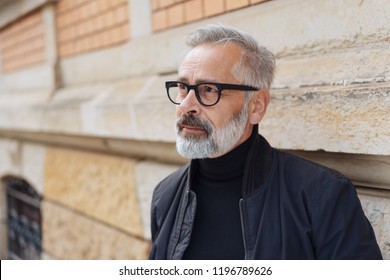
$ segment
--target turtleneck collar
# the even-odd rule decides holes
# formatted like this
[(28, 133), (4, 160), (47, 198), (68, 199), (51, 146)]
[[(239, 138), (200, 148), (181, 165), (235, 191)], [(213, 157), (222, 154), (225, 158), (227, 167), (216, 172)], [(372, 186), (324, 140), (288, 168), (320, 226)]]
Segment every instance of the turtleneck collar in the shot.
[(243, 175), (244, 169), (246, 162), (247, 156), (252, 142), (255, 138), (256, 133), (252, 133), (252, 135), (244, 142), (231, 151), (224, 155), (216, 158), (212, 158), (202, 159), (198, 160), (198, 168), (199, 175), (203, 177), (207, 180), (218, 181), (224, 181), (232, 179)]

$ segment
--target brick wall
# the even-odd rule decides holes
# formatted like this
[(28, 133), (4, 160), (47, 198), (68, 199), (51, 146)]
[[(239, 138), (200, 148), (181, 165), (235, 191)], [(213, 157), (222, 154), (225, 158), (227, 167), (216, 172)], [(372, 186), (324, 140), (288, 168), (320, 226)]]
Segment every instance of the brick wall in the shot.
[(42, 63), (45, 59), (45, 48), (43, 26), (43, 17), (41, 11), (36, 11), (21, 18), (17, 21), (7, 26), (0, 30), (0, 46), (1, 72), (8, 72), (34, 64)]
[(127, 0), (86, 0), (82, 1), (66, 0), (60, 0), (56, 6), (57, 29), (59, 57), (64, 57), (74, 55), (123, 43), (129, 39), (129, 9)]
[(267, 1), (268, 0), (194, 0), (152, 0), (153, 31), (160, 31), (176, 26), (199, 20), (205, 18), (225, 13), (234, 10)]

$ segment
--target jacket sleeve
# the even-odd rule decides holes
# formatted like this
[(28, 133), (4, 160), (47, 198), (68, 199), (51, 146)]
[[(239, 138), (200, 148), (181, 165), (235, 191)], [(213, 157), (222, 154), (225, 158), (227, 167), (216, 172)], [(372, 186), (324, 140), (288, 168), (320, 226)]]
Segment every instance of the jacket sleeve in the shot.
[(383, 259), (379, 248), (371, 225), (365, 215), (362, 208), (354, 186), (347, 177), (339, 177), (330, 177), (324, 184), (323, 192), (318, 199), (314, 206), (311, 217), (312, 227), (312, 235), (313, 245), (317, 259)]

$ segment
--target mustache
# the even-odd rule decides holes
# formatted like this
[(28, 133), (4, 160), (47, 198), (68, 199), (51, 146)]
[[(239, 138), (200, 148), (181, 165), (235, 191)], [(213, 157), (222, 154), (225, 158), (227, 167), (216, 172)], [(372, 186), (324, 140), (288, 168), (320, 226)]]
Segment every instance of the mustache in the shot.
[(177, 118), (176, 122), (178, 130), (180, 131), (182, 130), (181, 126), (190, 126), (203, 129), (206, 131), (207, 135), (209, 135), (212, 131), (212, 126), (206, 121), (196, 117), (194, 115), (190, 114), (184, 114)]

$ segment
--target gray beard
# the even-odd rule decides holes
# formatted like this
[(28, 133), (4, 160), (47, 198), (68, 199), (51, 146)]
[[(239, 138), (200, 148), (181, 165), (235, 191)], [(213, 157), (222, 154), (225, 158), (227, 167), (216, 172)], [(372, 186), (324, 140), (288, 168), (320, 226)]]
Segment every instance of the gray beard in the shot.
[(217, 129), (206, 121), (202, 120), (197, 121), (201, 122), (207, 133), (207, 137), (201, 137), (183, 136), (177, 124), (181, 119), (177, 118), (175, 127), (176, 133), (176, 147), (179, 154), (186, 158), (195, 159), (209, 158), (220, 154), (224, 154), (233, 148), (237, 143), (243, 134), (248, 120), (248, 105), (246, 101), (240, 112), (234, 115), (231, 120), (226, 123), (223, 127)]

